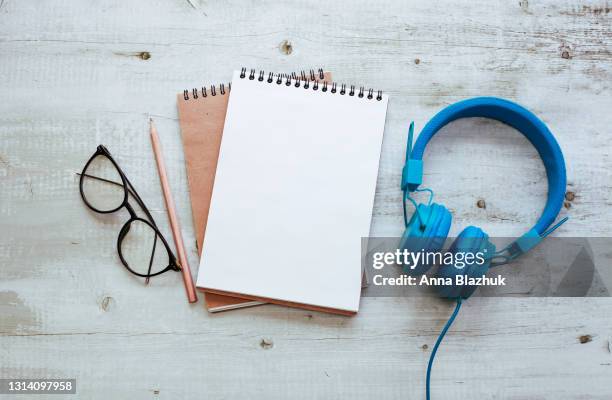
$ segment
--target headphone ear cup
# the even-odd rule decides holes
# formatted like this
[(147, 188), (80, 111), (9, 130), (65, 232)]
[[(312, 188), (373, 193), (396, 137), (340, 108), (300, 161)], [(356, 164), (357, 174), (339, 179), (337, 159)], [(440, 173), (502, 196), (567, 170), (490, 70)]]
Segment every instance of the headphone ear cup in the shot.
[[(416, 211), (412, 216), (406, 229), (400, 241), (399, 249), (414, 253), (423, 252), (437, 252), (441, 250), (444, 245), (450, 229), (452, 221), (452, 215), (445, 206), (435, 203), (429, 205), (419, 204)], [(404, 273), (411, 275), (416, 275), (426, 273), (433, 264), (422, 262), (417, 265), (404, 265)]]
[[(475, 285), (457, 285), (457, 276), (461, 275), (473, 278), (480, 277), (486, 274), (490, 267), (491, 261), (491, 257), (495, 252), (495, 245), (489, 241), (488, 235), (480, 228), (473, 226), (468, 226), (459, 234), (450, 247), (448, 251), (453, 254), (454, 265), (444, 265), (437, 269), (437, 277), (452, 279), (453, 285), (441, 285), (436, 288), (442, 297), (451, 298), (456, 298), (461, 297), (465, 299), (469, 298), (479, 286)], [(470, 260), (465, 259), (469, 254)]]

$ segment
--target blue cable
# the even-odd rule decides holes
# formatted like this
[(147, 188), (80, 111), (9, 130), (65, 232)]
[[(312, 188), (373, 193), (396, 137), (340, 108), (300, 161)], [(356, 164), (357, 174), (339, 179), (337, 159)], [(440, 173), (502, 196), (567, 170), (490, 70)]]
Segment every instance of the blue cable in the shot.
[[(426, 220), (422, 216), (419, 210), (418, 205), (414, 199), (410, 196), (410, 192), (407, 190), (403, 190), (403, 215), (404, 219), (405, 227), (408, 227), (409, 222), (408, 222), (406, 206), (406, 200), (409, 200), (413, 205), (415, 209), (415, 212), (420, 222), (421, 226), (425, 226)], [(415, 189), (416, 192), (428, 192), (430, 195), (427, 206), (431, 206), (434, 195), (433, 189), (425, 188), (423, 189)]]
[(463, 298), (459, 297), (454, 311), (445, 325), (438, 337), (435, 344), (430, 357), (427, 369), (426, 382), (426, 400), (430, 400), (430, 380), (432, 367), (433, 363), (437, 350), (443, 339), (446, 333), (452, 324), (456, 317), (458, 313), (462, 303), (462, 299)]

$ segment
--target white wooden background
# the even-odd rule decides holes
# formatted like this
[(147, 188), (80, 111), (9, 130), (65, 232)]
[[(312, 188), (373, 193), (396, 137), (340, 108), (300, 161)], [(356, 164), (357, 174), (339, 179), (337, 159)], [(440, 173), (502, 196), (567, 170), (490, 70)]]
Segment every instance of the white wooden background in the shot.
[[(399, 235), (402, 228), (399, 185), (407, 124), (414, 118), (418, 128), (445, 105), (470, 96), (493, 95), (515, 100), (537, 113), (556, 135), (566, 155), (570, 195), (563, 213), (573, 217), (557, 234), (568, 236), (610, 236), (611, 212), (612, 15), (607, 1), (466, 0), (373, 2), (359, 1), (281, 1), (146, 0), (0, 0), (0, 377), (77, 377), (79, 398), (186, 399), (280, 399), (347, 398), (416, 399), (424, 397), (424, 372), (433, 341), (452, 309), (451, 303), (433, 299), (364, 298), (358, 316), (349, 318), (273, 306), (210, 315), (201, 302), (188, 307), (179, 274), (167, 274), (147, 287), (122, 269), (115, 253), (116, 234), (127, 215), (100, 216), (89, 213), (80, 200), (76, 175), (99, 142), (108, 146), (169, 234), (147, 130), (148, 115), (156, 118), (193, 268), (197, 260), (174, 94), (185, 88), (229, 80), (232, 70), (244, 66), (282, 72), (324, 66), (339, 81), (381, 88), (391, 95), (373, 221), (373, 235)], [(467, 302), (443, 346), (434, 370), (434, 399), (612, 399), (612, 299), (510, 299), (474, 298)], [(545, 174), (535, 152), (519, 134), (494, 122), (473, 120), (454, 123), (435, 139), (426, 156), (426, 182), (455, 213), (453, 234), (469, 223), (480, 225), (495, 236), (520, 234), (534, 222), (546, 198)], [(604, 249), (605, 268), (610, 265), (610, 249)], [(485, 209), (475, 206), (480, 198), (486, 201)]]

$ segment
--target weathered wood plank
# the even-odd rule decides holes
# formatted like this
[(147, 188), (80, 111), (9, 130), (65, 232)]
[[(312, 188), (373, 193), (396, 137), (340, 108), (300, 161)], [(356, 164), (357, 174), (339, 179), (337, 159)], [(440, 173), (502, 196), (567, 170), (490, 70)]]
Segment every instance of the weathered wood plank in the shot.
[[(0, 377), (77, 376), (80, 398), (192, 398), (203, 394), (213, 398), (284, 398), (289, 397), (422, 398), (424, 370), (432, 343), (450, 311), (450, 304), (432, 299), (364, 298), (359, 316), (347, 318), (269, 306), (209, 316), (200, 304), (187, 307), (179, 274), (155, 279), (148, 288), (121, 269), (114, 251), (116, 234), (126, 216), (98, 217), (81, 205), (75, 176), (98, 143), (106, 143), (143, 196), (163, 229), (169, 233), (146, 128), (149, 114), (156, 118), (193, 267), (197, 261), (174, 95), (183, 88), (229, 80), (232, 70), (244, 66), (280, 71), (323, 66), (339, 80), (383, 89), (391, 94), (371, 233), (396, 236), (402, 230), (399, 185), (407, 123), (413, 118), (419, 128), (444, 105), (470, 96), (493, 95), (514, 99), (536, 112), (552, 128), (566, 154), (569, 188), (575, 195), (563, 212), (573, 218), (558, 233), (567, 236), (610, 236), (611, 158), (610, 154), (612, 42), (610, 6), (604, 1), (490, 1), (396, 2), (383, 5), (365, 2), (250, 1), (245, 4), (179, 0), (163, 1), (104, 2), (0, 0), (0, 117)], [(612, 302), (607, 299), (474, 299), (467, 302), (435, 365), (434, 398), (465, 398), (542, 399), (608, 399), (612, 395), (610, 346)], [(545, 176), (535, 152), (519, 134), (494, 122), (476, 120), (455, 122), (433, 141), (426, 155), (426, 182), (455, 213), (453, 234), (469, 223), (482, 226), (493, 236), (520, 234), (534, 222), (546, 196)], [(482, 198), (487, 209), (475, 206)]]

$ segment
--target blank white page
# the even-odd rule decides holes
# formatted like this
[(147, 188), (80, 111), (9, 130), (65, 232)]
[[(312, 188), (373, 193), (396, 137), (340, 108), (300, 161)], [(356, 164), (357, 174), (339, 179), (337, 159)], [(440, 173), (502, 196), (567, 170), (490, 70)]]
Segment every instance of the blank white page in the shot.
[(198, 287), (351, 312), (358, 312), (361, 286), (361, 239), (369, 233), (388, 98), (385, 94), (381, 100), (367, 98), (367, 89), (363, 98), (358, 97), (358, 87), (353, 95), (331, 92), (331, 84), (324, 93), (320, 83), (318, 89), (300, 87), (273, 82), (253, 80), (234, 72), (197, 282)]

